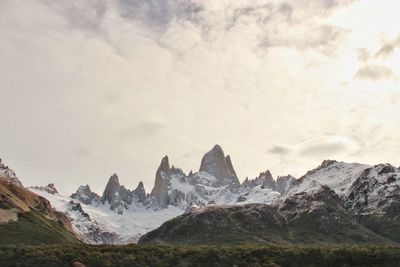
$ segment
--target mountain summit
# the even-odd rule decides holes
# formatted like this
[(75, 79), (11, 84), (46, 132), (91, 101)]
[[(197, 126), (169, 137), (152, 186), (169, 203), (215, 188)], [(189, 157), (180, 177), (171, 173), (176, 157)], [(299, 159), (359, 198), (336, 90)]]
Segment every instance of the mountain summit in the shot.
[[(146, 194), (143, 183), (139, 183), (136, 189), (132, 191), (119, 184), (117, 174), (111, 175), (101, 200), (88, 186), (82, 187), (68, 200), (59, 195), (39, 191), (54, 202), (61, 211), (71, 214), (72, 223), (81, 239), (94, 243), (110, 243), (133, 242), (145, 233), (160, 226), (159, 229), (143, 238), (142, 242), (180, 242), (184, 243), (242, 242), (253, 240), (276, 243), (311, 243), (316, 242), (337, 243), (400, 242), (400, 220), (398, 215), (400, 208), (400, 169), (388, 164), (369, 165), (326, 160), (319, 166), (297, 179), (289, 175), (275, 178), (267, 168), (254, 179), (247, 179), (239, 185), (230, 157), (226, 157), (220, 145), (216, 145), (202, 157), (200, 171), (186, 174), (179, 168), (171, 165), (168, 156), (163, 157), (155, 174), (154, 187), (150, 194)], [(159, 226), (163, 222), (175, 217), (175, 219)], [(82, 205), (77, 205), (76, 200), (81, 201)]]
[(166, 156), (162, 158), (160, 165), (157, 170), (155, 178), (155, 184), (152, 190), (150, 195), (154, 197), (157, 201), (161, 207), (166, 207), (168, 204), (169, 199), (167, 190), (168, 184), (168, 177), (170, 176), (171, 172), (168, 156)]
[(235, 184), (240, 184), (237, 176), (232, 164), (230, 156), (228, 155), (225, 157), (224, 153), (221, 147), (217, 143), (211, 150), (204, 155), (202, 159), (201, 164), (199, 171), (208, 173), (214, 176), (218, 181), (220, 185)]

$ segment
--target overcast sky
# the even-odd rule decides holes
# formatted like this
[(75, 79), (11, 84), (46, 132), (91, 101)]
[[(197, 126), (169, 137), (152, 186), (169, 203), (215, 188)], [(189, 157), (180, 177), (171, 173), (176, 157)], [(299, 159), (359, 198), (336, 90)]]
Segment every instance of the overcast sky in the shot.
[(0, 0), (0, 156), (17, 174), (25, 185), (43, 185), (53, 181), (61, 192), (71, 194), (80, 184), (88, 184), (101, 194), (110, 175), (117, 172), (121, 183), (133, 189), (141, 179), (149, 190), (153, 186), (155, 172), (163, 155), (168, 154), (171, 163), (187, 172), (198, 170), (202, 155), (218, 142), (230, 156), (241, 181), (247, 176), (254, 178), (259, 172), (270, 169), (274, 176), (290, 173), (298, 177), (327, 159), (376, 164), (384, 161), (400, 166), (400, 31), (399, 2), (394, 0), (371, 1), (367, 0), (142, 0)]

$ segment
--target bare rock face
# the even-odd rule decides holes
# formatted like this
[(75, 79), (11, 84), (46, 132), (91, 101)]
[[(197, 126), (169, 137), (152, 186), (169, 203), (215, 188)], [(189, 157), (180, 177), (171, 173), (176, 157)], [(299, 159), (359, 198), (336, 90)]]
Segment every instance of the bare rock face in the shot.
[(124, 195), (124, 188), (126, 192), (125, 188), (120, 186), (117, 174), (114, 173), (110, 178), (103, 193), (101, 200), (103, 203), (107, 203), (106, 202), (110, 204), (110, 209), (112, 210), (116, 210), (119, 214), (123, 214), (124, 203), (122, 201), (121, 196)]
[(162, 160), (160, 165), (156, 173), (155, 182), (155, 184), (152, 190), (150, 195), (155, 198), (155, 199), (158, 203), (160, 207), (165, 208), (169, 204), (168, 187), (168, 181), (171, 174), (171, 170), (170, 168), (168, 156), (165, 156)]
[(143, 203), (146, 201), (146, 194), (143, 182), (141, 181), (140, 181), (136, 189), (132, 191), (132, 194), (134, 194), (142, 204)]
[(285, 175), (287, 176), (278, 176), (277, 180), (276, 181), (276, 191), (277, 191), (282, 194), (285, 194), (289, 189), (293, 182), (294, 183), (296, 180), (297, 179), (290, 175)]
[(10, 183), (14, 185), (19, 187), (23, 187), (22, 183), (20, 181), (17, 177), (14, 171), (7, 166), (6, 167), (0, 158), (0, 179), (8, 183)]
[(379, 164), (372, 167), (365, 169), (355, 181), (349, 189), (349, 193), (345, 200), (347, 208), (353, 209), (358, 214), (369, 213), (373, 213), (384, 210), (392, 204), (396, 202), (399, 203), (400, 197), (400, 171), (395, 167), (389, 164)]
[(76, 193), (72, 194), (71, 197), (78, 200), (83, 203), (88, 205), (89, 204), (99, 203), (100, 201), (100, 196), (93, 192), (92, 191), (89, 185), (85, 185), (87, 186), (81, 186), (77, 189)]
[(200, 168), (200, 172), (206, 172), (214, 176), (218, 181), (220, 185), (235, 184), (240, 185), (239, 181), (235, 172), (229, 155), (225, 157), (224, 153), (222, 149), (219, 145), (215, 145), (211, 150), (204, 155), (202, 159)]
[(117, 174), (114, 173), (109, 179), (109, 180), (103, 193), (102, 200), (104, 202), (106, 201), (111, 204), (114, 200), (116, 194), (118, 194), (119, 188), (120, 186)]
[(35, 186), (32, 188), (36, 189), (41, 190), (53, 195), (58, 194), (58, 192), (53, 183), (51, 183), (46, 186)]
[(252, 180), (249, 180), (247, 177), (242, 184), (243, 187), (248, 188), (253, 188), (253, 187), (261, 185), (262, 188), (264, 189), (268, 188), (273, 190), (276, 191), (276, 183), (271, 174), (269, 170), (266, 171), (261, 173), (260, 172), (259, 176)]

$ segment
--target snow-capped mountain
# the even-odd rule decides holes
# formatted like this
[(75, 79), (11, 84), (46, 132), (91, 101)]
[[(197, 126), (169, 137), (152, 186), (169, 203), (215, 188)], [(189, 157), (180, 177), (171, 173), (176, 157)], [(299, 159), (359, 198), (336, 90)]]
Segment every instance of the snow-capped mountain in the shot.
[(389, 164), (380, 164), (373, 166), (356, 163), (347, 163), (330, 160), (324, 160), (322, 164), (297, 180), (289, 189), (286, 195), (291, 195), (302, 192), (308, 192), (319, 191), (322, 186), (327, 186), (334, 191), (346, 203), (346, 207), (359, 214), (374, 213), (380, 211), (385, 207), (389, 205), (400, 196), (400, 169)]
[[(275, 205), (260, 204), (255, 201), (245, 205), (221, 205), (204, 206), (198, 205), (187, 210), (185, 214), (166, 222), (156, 229), (146, 234), (140, 238), (139, 243), (204, 244), (223, 244), (256, 242), (263, 243), (285, 244), (300, 243), (326, 243), (330, 244), (351, 243), (385, 243), (400, 242), (400, 170), (389, 164), (380, 164), (372, 166), (355, 163), (348, 163), (326, 160), (318, 167), (308, 172), (298, 180), (291, 180), (287, 178), (280, 178), (275, 182), (267, 172), (252, 181), (245, 180), (244, 184), (261, 188), (268, 182), (269, 186), (276, 189), (279, 179), (281, 191)], [(194, 230), (192, 225), (197, 225)]]
[(204, 155), (198, 172), (186, 174), (180, 169), (170, 165), (168, 155), (163, 158), (156, 172), (154, 186), (151, 193), (146, 193), (143, 183), (139, 182), (138, 186), (133, 190), (128, 189), (119, 183), (118, 174), (112, 174), (101, 197), (91, 190), (89, 185), (79, 187), (77, 191), (68, 198), (48, 191), (49, 186), (32, 188), (33, 191), (50, 200), (56, 209), (66, 213), (71, 219), (75, 230), (82, 240), (93, 243), (116, 243), (135, 242), (143, 234), (158, 227), (165, 221), (196, 207), (201, 208), (208, 205), (221, 204), (232, 204), (259, 203), (274, 204), (279, 200), (281, 193), (276, 191), (276, 187), (286, 187), (282, 184), (295, 179), (291, 177), (279, 180), (277, 184), (268, 170), (252, 180), (248, 179), (241, 185), (233, 167), (230, 157), (225, 155), (221, 147), (217, 145)]
[[(320, 204), (316, 200), (314, 204), (307, 203), (308, 196), (317, 195), (321, 192), (329, 192), (336, 195), (344, 209), (352, 216), (357, 216), (357, 220), (367, 220), (364, 225), (371, 223), (368, 219), (377, 214), (384, 214), (390, 208), (396, 207), (400, 199), (400, 173), (399, 169), (388, 164), (382, 164), (374, 166), (355, 163), (348, 163), (326, 160), (319, 166), (298, 179), (291, 176), (278, 176), (276, 181), (268, 170), (260, 173), (258, 177), (251, 179), (246, 178), (240, 185), (230, 157), (225, 155), (221, 147), (216, 145), (204, 155), (198, 172), (186, 174), (179, 168), (170, 165), (168, 155), (161, 159), (160, 167), (156, 170), (154, 188), (147, 194), (141, 181), (135, 190), (128, 189), (119, 183), (118, 176), (114, 173), (110, 178), (101, 197), (92, 191), (88, 185), (79, 187), (77, 192), (68, 197), (50, 193), (44, 188), (31, 189), (49, 199), (57, 210), (64, 212), (70, 217), (75, 230), (83, 240), (93, 243), (115, 243), (136, 242), (141, 235), (160, 226), (163, 222), (181, 214), (217, 205), (241, 205), (255, 203), (260, 203), (276, 206), (285, 206), (302, 207), (302, 212), (308, 212), (304, 209), (313, 209)], [(398, 217), (392, 216), (389, 222), (400, 221)], [(296, 207), (290, 211), (297, 215)], [(385, 217), (373, 218), (373, 221), (380, 220)]]
[(7, 166), (6, 167), (0, 158), (0, 177), (2, 177), (2, 179), (16, 186), (21, 187), (22, 187), (22, 183), (20, 181), (17, 177), (14, 171)]
[[(31, 191), (49, 200), (52, 204), (53, 208), (64, 213), (71, 221), (73, 229), (80, 239), (88, 243), (97, 244), (119, 244), (136, 242), (141, 235), (160, 226), (164, 222), (183, 213), (181, 209), (171, 206), (167, 208), (156, 210), (130, 206), (130, 208), (120, 215), (114, 210), (110, 209), (109, 203), (104, 203), (95, 201), (85, 204), (86, 198), (82, 201), (75, 198), (63, 196), (56, 194), (51, 194), (40, 189), (30, 188)], [(76, 197), (75, 193), (73, 196)]]

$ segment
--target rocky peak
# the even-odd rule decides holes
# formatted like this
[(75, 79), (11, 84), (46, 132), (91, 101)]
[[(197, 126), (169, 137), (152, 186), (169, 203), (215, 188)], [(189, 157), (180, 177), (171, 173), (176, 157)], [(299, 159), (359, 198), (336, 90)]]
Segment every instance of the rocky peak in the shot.
[(377, 164), (379, 165), (375, 165), (374, 168), (377, 172), (379, 175), (391, 173), (394, 173), (398, 171), (398, 169), (390, 164)]
[(143, 203), (146, 199), (146, 194), (143, 182), (141, 180), (135, 190), (132, 191), (132, 193), (138, 197), (139, 201)]
[(276, 190), (282, 194), (284, 194), (288, 191), (290, 187), (296, 180), (297, 179), (290, 175), (285, 175), (287, 176), (278, 176), (276, 182)]
[(167, 206), (169, 202), (168, 189), (168, 180), (170, 179), (171, 171), (168, 156), (166, 156), (162, 158), (160, 165), (157, 170), (155, 180), (155, 184), (152, 190), (150, 195), (155, 198), (155, 199), (161, 207), (165, 207)]
[(254, 179), (250, 180), (246, 177), (246, 178), (242, 184), (242, 186), (246, 188), (250, 188), (261, 185), (262, 188), (269, 188), (275, 191), (276, 189), (276, 184), (269, 170), (266, 171), (261, 173), (260, 172), (259, 176)]
[(17, 177), (14, 171), (4, 164), (0, 158), (0, 180), (2, 180), (5, 182), (10, 183), (14, 185), (19, 187), (23, 187), (22, 183), (20, 181)]
[(353, 183), (350, 188), (347, 197), (345, 198), (346, 202), (346, 207), (355, 210), (358, 214), (375, 212), (383, 210), (400, 199), (400, 173), (397, 168), (389, 164), (379, 164), (364, 170)]
[(337, 162), (336, 160), (332, 160), (326, 159), (328, 160), (323, 160), (323, 161), (319, 167), (321, 169), (326, 168), (335, 163), (337, 163)]
[(100, 196), (93, 192), (92, 191), (89, 185), (85, 185), (87, 186), (80, 186), (76, 192), (77, 193), (72, 194), (71, 197), (80, 201), (81, 202), (85, 204), (89, 204), (96, 203), (100, 202)]
[(276, 188), (276, 184), (275, 181), (272, 176), (269, 170), (267, 170), (259, 175), (258, 179), (262, 181), (262, 184), (264, 188), (270, 188), (274, 190), (275, 192)]
[(53, 183), (51, 183), (46, 186), (35, 186), (32, 188), (36, 189), (46, 192), (53, 195), (58, 194), (58, 192)]
[[(286, 198), (280, 203), (279, 208), (279, 212), (288, 220), (290, 220), (301, 217), (302, 214), (309, 214), (318, 211), (319, 209), (327, 207), (327, 206), (334, 207), (344, 212), (345, 211), (342, 200), (339, 197), (332, 189), (325, 185), (323, 185), (318, 188), (320, 189), (310, 192), (301, 192), (290, 196)], [(329, 208), (326, 212), (329, 213)]]
[(78, 192), (81, 192), (89, 194), (92, 193), (90, 186), (88, 184), (85, 186), (81, 186), (78, 188)]
[(162, 172), (167, 176), (169, 176), (171, 171), (170, 165), (169, 163), (169, 159), (167, 155), (163, 157), (161, 161), (160, 165), (157, 171), (158, 172)]
[(182, 169), (178, 168), (173, 165), (172, 165), (170, 170), (172, 175), (177, 175), (181, 176), (185, 175), (185, 174)]
[(232, 184), (239, 184), (239, 181), (235, 172), (229, 155), (225, 157), (225, 155), (222, 149), (219, 145), (215, 145), (211, 150), (204, 155), (201, 162), (200, 171), (206, 172), (214, 176), (218, 180), (221, 185)]
[(313, 169), (308, 171), (303, 177), (299, 178), (302, 180), (304, 176), (305, 176), (315, 173), (321, 170), (326, 169), (331, 166), (335, 164), (336, 163), (338, 163), (338, 161), (334, 160), (323, 160), (323, 162), (317, 167)]
[(126, 206), (132, 204), (132, 198), (131, 191), (126, 189), (125, 187), (120, 185), (117, 174), (113, 174), (110, 178), (105, 189), (102, 197), (101, 200), (103, 204), (107, 202), (110, 206), (110, 210), (115, 210), (118, 214), (122, 215), (124, 210), (125, 209), (129, 208)]
[(117, 174), (114, 173), (109, 179), (109, 180), (103, 193), (102, 200), (103, 203), (107, 202), (110, 204), (112, 204), (113, 203), (115, 198), (119, 193), (120, 186)]

